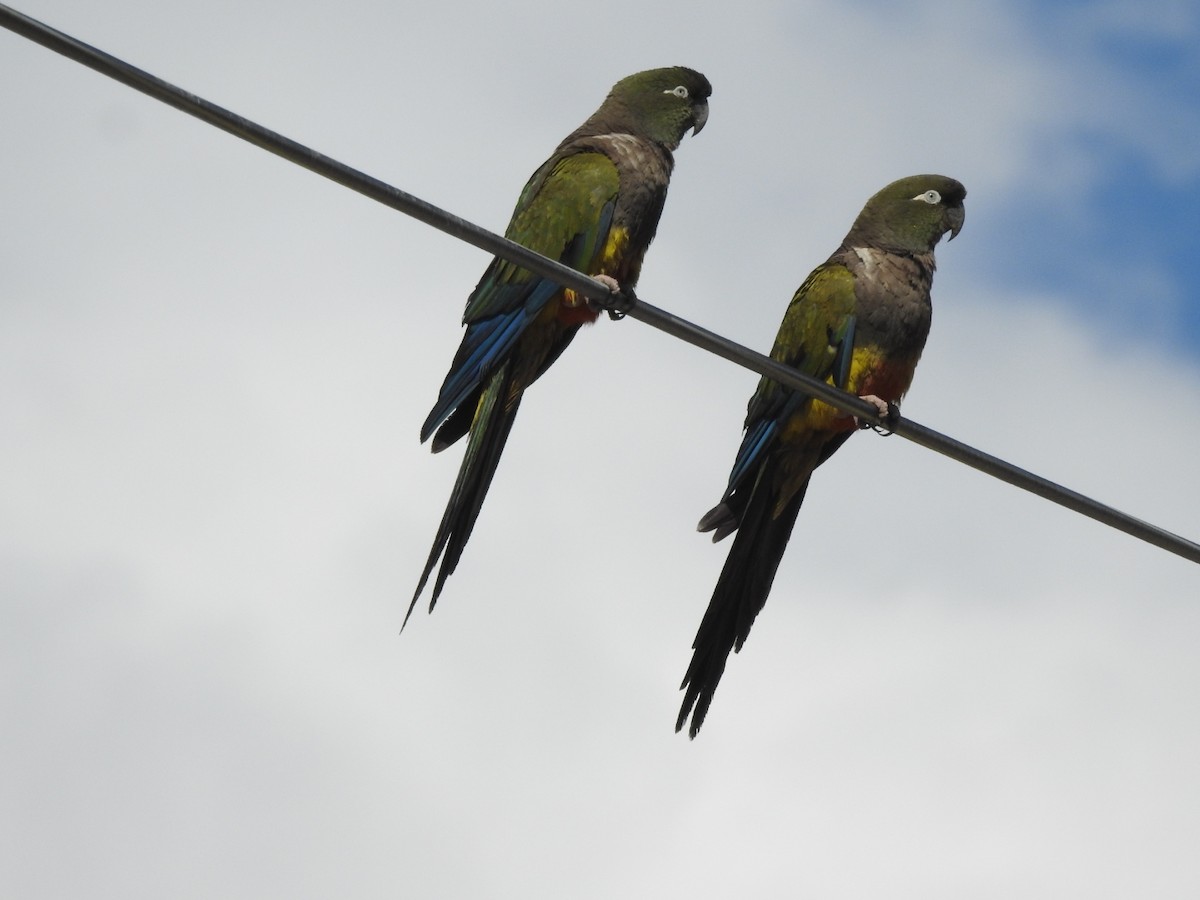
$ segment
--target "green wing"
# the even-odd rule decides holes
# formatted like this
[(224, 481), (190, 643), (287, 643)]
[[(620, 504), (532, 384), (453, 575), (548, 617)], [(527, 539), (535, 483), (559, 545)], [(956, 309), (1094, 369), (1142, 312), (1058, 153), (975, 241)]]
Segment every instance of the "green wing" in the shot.
[[(774, 359), (816, 378), (825, 379), (833, 377), (834, 383), (845, 386), (853, 345), (855, 299), (853, 275), (841, 264), (827, 263), (814, 270), (795, 293), (786, 311), (770, 355)], [(764, 377), (750, 401), (746, 423), (748, 428), (777, 409), (782, 398), (795, 393)]]
[[(589, 274), (603, 251), (610, 232), (619, 186), (618, 172), (611, 159), (601, 154), (590, 152), (551, 158), (533, 177), (523, 191), (505, 236), (542, 254)], [(525, 330), (562, 288), (556, 283), (496, 257), (469, 298), (462, 319), (467, 328), (435, 404), (421, 429), (421, 440), (427, 439), (462, 403), (477, 392), (484, 377), (510, 354)]]
[[(854, 278), (846, 267), (835, 263), (826, 263), (814, 270), (794, 294), (783, 319), (770, 355), (773, 359), (819, 379), (833, 378), (835, 384), (844, 387), (848, 377), (854, 342), (855, 320)], [(731, 471), (725, 498), (731, 494), (757, 466), (774, 442), (783, 424), (812, 398), (763, 377), (749, 402), (745, 424), (745, 434)]]
[[(531, 179), (522, 192), (506, 233), (508, 238), (542, 254), (588, 273), (606, 245), (619, 189), (619, 173), (611, 159), (601, 153), (585, 152), (550, 159)], [(539, 309), (560, 289), (556, 284), (504, 260), (495, 259), (468, 300), (463, 323), (471, 323), (523, 307)]]

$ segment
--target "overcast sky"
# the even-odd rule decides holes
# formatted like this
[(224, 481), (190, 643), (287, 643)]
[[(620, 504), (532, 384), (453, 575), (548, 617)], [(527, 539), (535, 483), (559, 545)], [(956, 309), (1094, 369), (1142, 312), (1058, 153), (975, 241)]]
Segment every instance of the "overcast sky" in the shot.
[[(488, 260), (478, 251), (0, 30), (0, 770), (0, 894), (13, 897), (463, 897), (1188, 898), (1200, 895), (1200, 568), (894, 438), (858, 435), (816, 478), (767, 605), (694, 743), (672, 731), (691, 640), (727, 551), (692, 529), (722, 492), (755, 376), (630, 320), (591, 327), (527, 397), (472, 541), (437, 610), (397, 632), (458, 467), (460, 447), (434, 458), (416, 437), (459, 340), (462, 305)], [(865, 199), (894, 178), (933, 170), (968, 186), (964, 232), (939, 248), (933, 333), (904, 411), (908, 416), (1192, 539), (1199, 539), (1200, 315), (1200, 8), (1190, 0), (1113, 3), (935, 2), (547, 3), (19, 0), (20, 10), (200, 95), (478, 223), (502, 231), (524, 180), (620, 77), (645, 68), (684, 63), (713, 81), (709, 127), (682, 145), (666, 211), (639, 288), (646, 300), (764, 350), (795, 287), (838, 243)]]

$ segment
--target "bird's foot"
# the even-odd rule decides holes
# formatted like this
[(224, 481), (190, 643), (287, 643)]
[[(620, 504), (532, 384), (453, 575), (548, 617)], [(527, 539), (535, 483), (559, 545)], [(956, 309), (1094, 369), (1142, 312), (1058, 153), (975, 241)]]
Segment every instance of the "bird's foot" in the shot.
[(616, 320), (623, 318), (632, 309), (636, 302), (636, 297), (631, 290), (623, 290), (621, 286), (617, 280), (607, 275), (601, 274), (592, 277), (597, 281), (605, 285), (612, 292), (606, 300), (587, 299), (587, 305), (597, 312), (606, 311), (611, 319)]
[(884, 400), (875, 395), (864, 395), (859, 398), (869, 403), (875, 407), (882, 422), (880, 425), (854, 417), (857, 427), (864, 430), (870, 428), (885, 436), (893, 433), (892, 429), (900, 415), (898, 405)]
[[(572, 289), (565, 289), (563, 304), (570, 308), (578, 308), (585, 305), (597, 312), (608, 308), (605, 302), (589, 298)], [(610, 276), (601, 274), (591, 277), (605, 286), (615, 295), (620, 293), (621, 289), (619, 282)]]

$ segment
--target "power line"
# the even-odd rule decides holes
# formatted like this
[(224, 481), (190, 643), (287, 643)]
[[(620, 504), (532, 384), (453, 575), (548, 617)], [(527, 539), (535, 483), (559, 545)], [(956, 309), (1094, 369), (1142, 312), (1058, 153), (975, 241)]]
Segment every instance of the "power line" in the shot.
[(1128, 515), (901, 416), (881, 417), (873, 405), (639, 299), (613, 294), (606, 286), (579, 272), (465, 220), (190, 93), (0, 3), (0, 25), (141, 92), (461, 240), (550, 279), (599, 303), (613, 314), (631, 317), (787, 386), (820, 399), (837, 408), (976, 469), (1189, 560), (1200, 564), (1200, 544)]

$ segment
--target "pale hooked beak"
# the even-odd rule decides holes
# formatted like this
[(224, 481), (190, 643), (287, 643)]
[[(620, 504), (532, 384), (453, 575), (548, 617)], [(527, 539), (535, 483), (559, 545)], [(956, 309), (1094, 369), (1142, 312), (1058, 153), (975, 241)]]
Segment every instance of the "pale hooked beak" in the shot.
[(950, 234), (949, 240), (953, 240), (958, 235), (962, 228), (965, 220), (965, 210), (962, 205), (949, 208), (946, 213), (946, 220)]
[(693, 111), (694, 121), (692, 129), (693, 136), (698, 135), (703, 128), (708, 119), (709, 113), (709, 109), (707, 100), (693, 106)]

